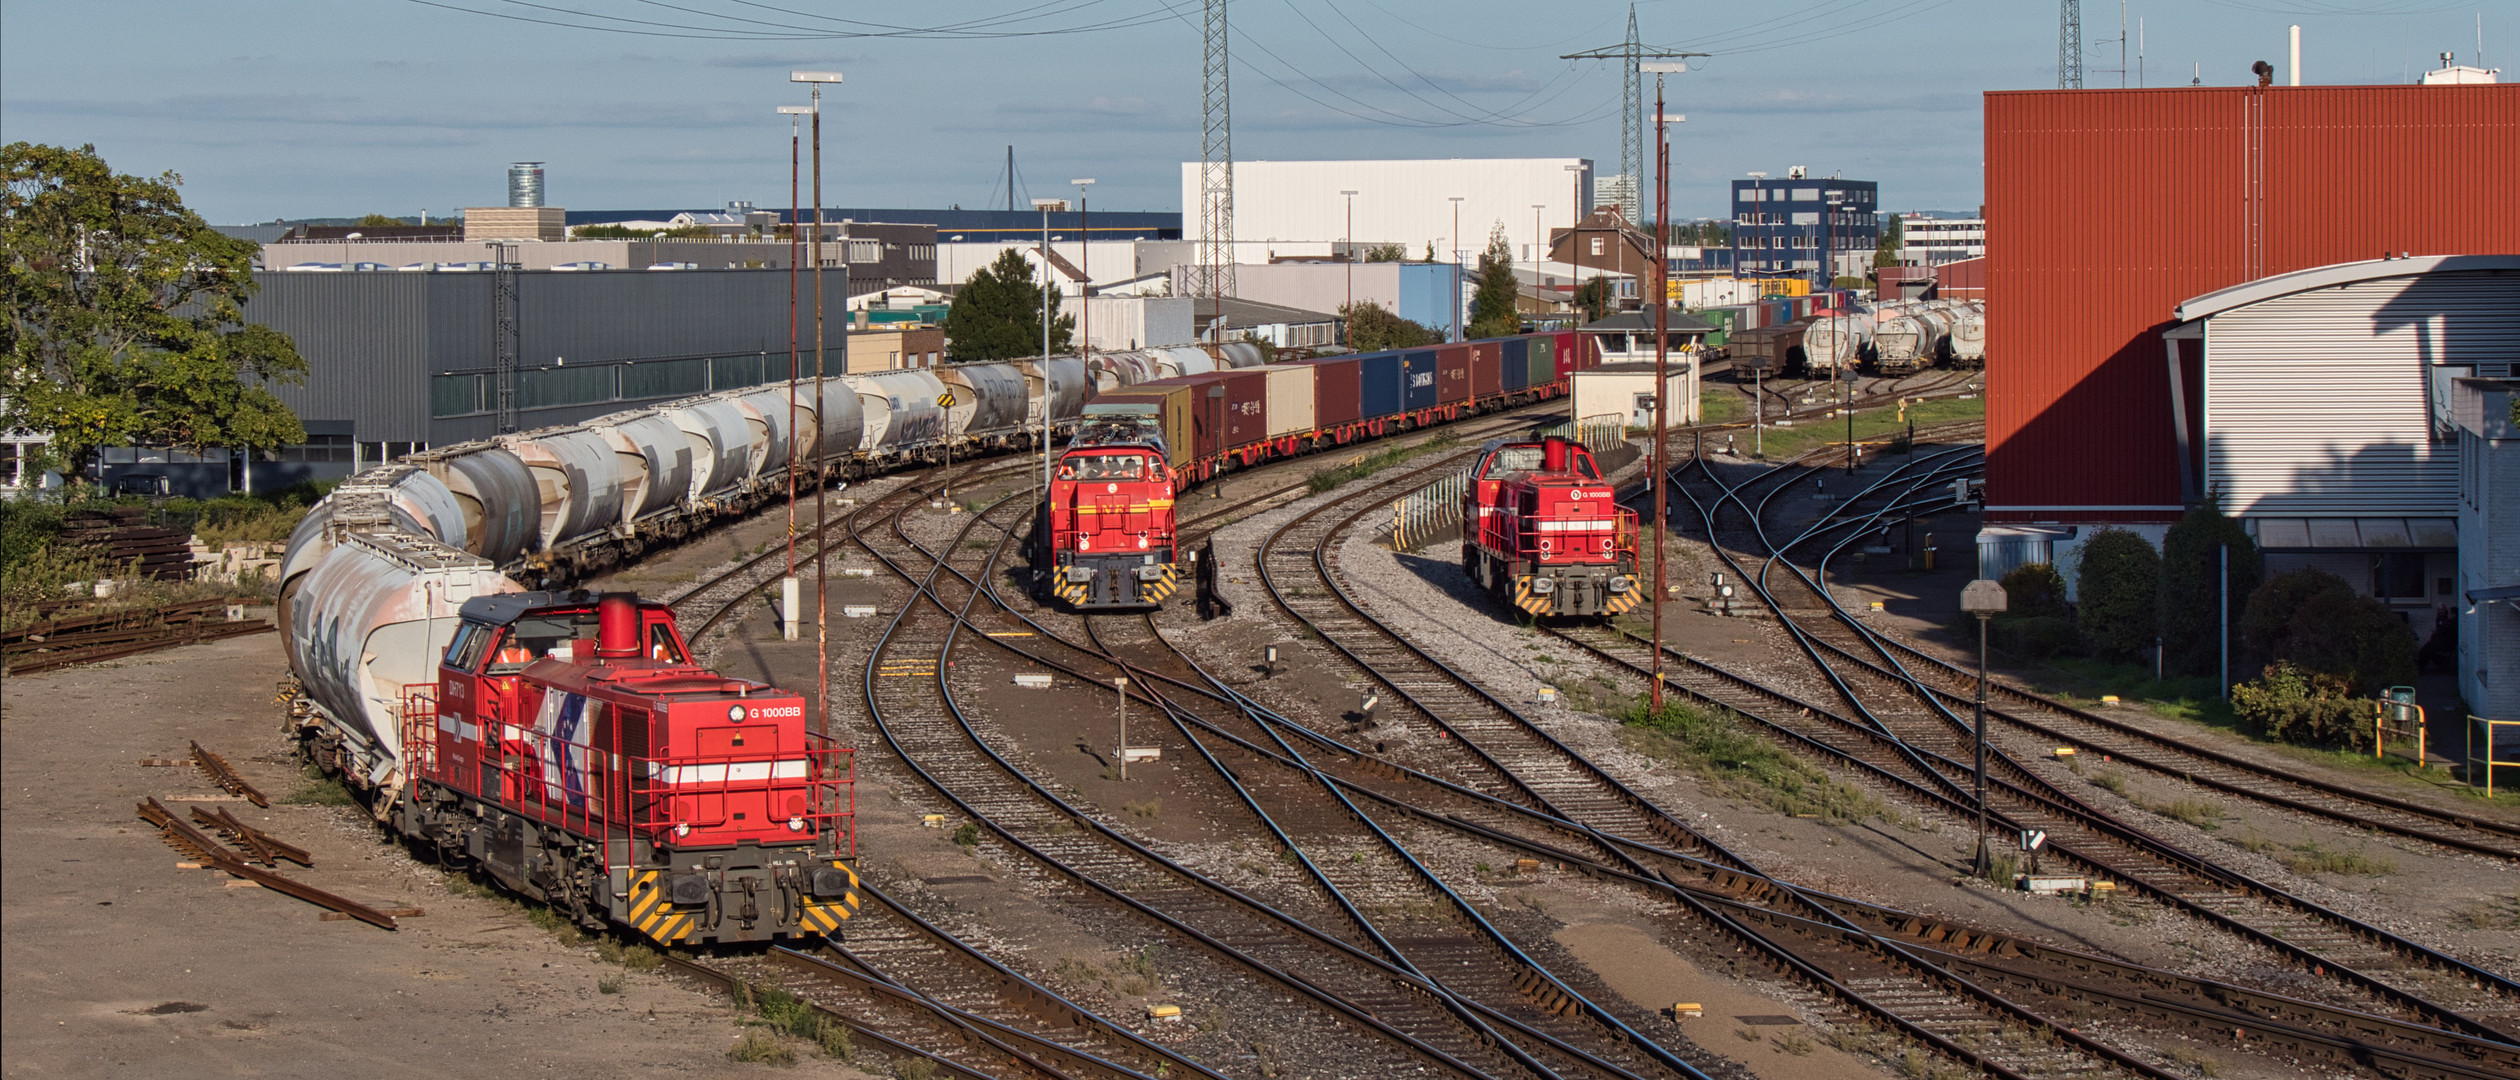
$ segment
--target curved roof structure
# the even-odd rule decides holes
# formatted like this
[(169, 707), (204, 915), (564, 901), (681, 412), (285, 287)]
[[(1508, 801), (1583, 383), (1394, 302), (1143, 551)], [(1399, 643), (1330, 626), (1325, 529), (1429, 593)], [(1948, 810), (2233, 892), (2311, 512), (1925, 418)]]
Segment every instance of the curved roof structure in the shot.
[(2420, 274), (2471, 271), (2520, 271), (2520, 254), (2491, 255), (2422, 256), (2341, 263), (2272, 276), (2210, 292), (2182, 302), (2173, 311), (2180, 322), (2190, 322), (2239, 307), (2310, 290)]

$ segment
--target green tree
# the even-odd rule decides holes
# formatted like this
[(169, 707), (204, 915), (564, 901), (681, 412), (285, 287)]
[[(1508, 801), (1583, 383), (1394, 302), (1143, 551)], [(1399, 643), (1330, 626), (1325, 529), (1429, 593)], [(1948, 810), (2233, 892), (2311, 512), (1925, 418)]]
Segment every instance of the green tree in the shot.
[(1480, 257), (1467, 336), (1473, 339), (1504, 337), (1519, 333), (1522, 321), (1517, 305), (1521, 285), (1513, 269), (1512, 246), (1501, 223), (1493, 227), (1488, 244)]
[(306, 439), (298, 419), (266, 386), (302, 381), (306, 365), (287, 336), (264, 326), (243, 324), (243, 305), (256, 290), (250, 266), (257, 244), (222, 235), (182, 205), (175, 173), (146, 178), (115, 174), (90, 146), (74, 149), (19, 142), (0, 149), (0, 247), (5, 250), (5, 323), (0, 325), (0, 426), (47, 432), (52, 440), (40, 463), (82, 483), (84, 466), (100, 446), (160, 444), (196, 453), (218, 447), (265, 450)]
[(1430, 239), (1425, 245), (1423, 261), (1429, 263), (1438, 262), (1435, 245)]
[(2006, 573), (2000, 581), (2007, 595), (2006, 615), (2014, 617), (2039, 617), (2062, 616), (2068, 613), (2063, 577), (2050, 563), (2025, 563)]
[(1357, 352), (1374, 352), (1423, 346), (1439, 341), (1441, 336), (1434, 330), (1396, 315), (1371, 300), (1362, 300), (1342, 307), (1340, 314), (1347, 321), (1348, 345)]
[(2105, 658), (2122, 661), (2137, 658), (2154, 645), (2158, 627), (2156, 596), (2160, 577), (2160, 557), (2148, 541), (2128, 530), (2102, 527), (2083, 546), (2077, 574), (2079, 621), (2083, 639), (2094, 652)]
[(2229, 614), (2236, 624), (2263, 575), (2259, 551), (2238, 521), (2222, 514), (2216, 501), (2210, 500), (2187, 513), (2164, 537), (2159, 599), (2168, 668), (2184, 674), (2205, 675), (2217, 672), (2221, 653), (2222, 612), (2216, 600), (2223, 587), (2219, 566), (2221, 549), (2229, 547)]
[(1402, 262), (1408, 258), (1404, 245), (1395, 243), (1372, 245), (1366, 249), (1364, 262)]
[(2352, 689), (2372, 694), (2387, 685), (2413, 682), (2415, 641), (2405, 623), (2378, 600), (2360, 594), (2343, 579), (2320, 570), (2306, 568), (2275, 575), (2253, 592), (2238, 624), (2243, 644), (2258, 657), (2340, 679)]
[(1572, 300), (1573, 305), (1584, 317), (1586, 321), (1596, 321), (1606, 316), (1612, 305), (1612, 291), (1605, 275), (1597, 276), (1580, 284), (1575, 291)]
[(1899, 265), (1899, 253), (1904, 247), (1902, 219), (1896, 214), (1881, 216), (1881, 230), (1876, 250), (1875, 268)]
[(391, 227), (405, 226), (412, 224), (399, 218), (379, 213), (370, 213), (364, 215), (355, 222), (354, 227), (360, 228)]
[(1046, 295), (1051, 315), (1049, 353), (1063, 352), (1073, 348), (1074, 316), (1059, 314), (1062, 298), (1057, 289), (1049, 287), (1047, 272), (1038, 277), (1021, 249), (1008, 248), (958, 289), (943, 324), (953, 358), (958, 361), (982, 361), (1041, 356), (1044, 351), (1042, 331), (1043, 304)]

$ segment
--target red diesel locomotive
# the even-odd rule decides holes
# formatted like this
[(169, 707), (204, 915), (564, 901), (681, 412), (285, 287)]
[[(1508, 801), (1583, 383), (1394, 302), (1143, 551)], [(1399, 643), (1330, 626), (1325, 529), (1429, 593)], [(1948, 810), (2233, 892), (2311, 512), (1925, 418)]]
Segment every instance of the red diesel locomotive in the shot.
[(1179, 577), (1175, 548), (1175, 500), (1178, 475), (1167, 463), (1166, 444), (1145, 414), (1092, 411), (1056, 463), (1046, 501), (1038, 513), (1033, 534), (1033, 564), (1038, 593), (1056, 597), (1081, 610), (1156, 607), (1177, 590)]
[(859, 905), (854, 858), (853, 753), (808, 730), (806, 702), (800, 695), (694, 666), (668, 608), (625, 594), (580, 593), (506, 593), (466, 601), (433, 690), (415, 689), (405, 702), (403, 741), (409, 784), (393, 808), (400, 830), (453, 863), (477, 866), (507, 887), (572, 914), (584, 925), (621, 924), (663, 945), (832, 937)]
[(1634, 607), (1644, 597), (1636, 575), (1638, 525), (1635, 513), (1620, 507), (1588, 449), (1561, 437), (1520, 441), (1492, 440), (1483, 447), (1463, 492), (1464, 570), (1497, 599), (1535, 616), (1612, 616)]

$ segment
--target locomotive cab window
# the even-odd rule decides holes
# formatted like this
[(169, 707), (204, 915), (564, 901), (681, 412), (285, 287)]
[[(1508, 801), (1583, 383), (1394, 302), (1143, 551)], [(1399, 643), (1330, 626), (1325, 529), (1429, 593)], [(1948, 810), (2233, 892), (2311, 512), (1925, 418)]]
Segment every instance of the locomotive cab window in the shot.
[(650, 624), (649, 660), (679, 664), (687, 662), (685, 654), (667, 623), (660, 621)]
[(493, 656), (487, 673), (495, 675), (514, 674), (533, 661), (549, 656), (563, 642), (577, 637), (575, 617), (567, 613), (545, 616), (520, 618), (510, 627)]
[(1146, 459), (1143, 455), (1126, 454), (1122, 455), (1099, 455), (1073, 459), (1076, 480), (1135, 480), (1140, 478), (1145, 470)]
[(460, 671), (474, 671), (496, 633), (494, 629), (484, 624), (467, 621), (461, 624), (447, 650), (444, 661), (446, 665)]

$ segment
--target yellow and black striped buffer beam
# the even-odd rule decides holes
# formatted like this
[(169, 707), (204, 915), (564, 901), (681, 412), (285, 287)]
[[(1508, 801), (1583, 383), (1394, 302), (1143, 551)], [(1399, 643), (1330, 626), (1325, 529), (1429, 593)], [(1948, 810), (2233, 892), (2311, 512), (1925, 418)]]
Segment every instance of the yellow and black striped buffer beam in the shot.
[(829, 935), (837, 932), (842, 921), (853, 916), (861, 905), (861, 899), (857, 891), (859, 880), (853, 869), (835, 859), (832, 866), (848, 873), (850, 888), (838, 899), (822, 898), (806, 900), (800, 926), (808, 932)]
[(697, 913), (677, 911), (668, 899), (662, 881), (662, 870), (648, 870), (637, 873), (632, 880), (629, 902), (624, 921), (641, 933), (658, 942), (671, 944), (689, 936), (694, 928)]

